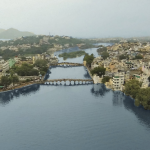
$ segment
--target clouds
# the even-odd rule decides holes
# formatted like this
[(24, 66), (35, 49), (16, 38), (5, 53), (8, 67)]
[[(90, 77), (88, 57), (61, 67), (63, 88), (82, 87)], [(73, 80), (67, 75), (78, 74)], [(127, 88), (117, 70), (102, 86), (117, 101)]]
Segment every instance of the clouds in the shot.
[(31, 31), (37, 34), (47, 34), (50, 32), (53, 34), (66, 35), (70, 35), (78, 37), (92, 37), (125, 36), (148, 36), (150, 31), (149, 26), (150, 22), (149, 17), (150, 17), (149, 0), (103, 0), (25, 0), (0, 0), (0, 17), (1, 19), (0, 24), (0, 28), (8, 28), (13, 27), (25, 31)]

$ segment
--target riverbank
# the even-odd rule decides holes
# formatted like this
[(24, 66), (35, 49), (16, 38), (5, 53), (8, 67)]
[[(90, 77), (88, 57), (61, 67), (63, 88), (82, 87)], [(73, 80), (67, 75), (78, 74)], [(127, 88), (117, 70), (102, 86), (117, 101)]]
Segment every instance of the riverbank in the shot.
[(0, 93), (3, 92), (11, 91), (14, 90), (22, 88), (28, 86), (35, 84), (39, 84), (39, 82), (32, 81), (32, 82), (23, 83), (19, 85), (11, 87), (12, 88), (0, 89)]

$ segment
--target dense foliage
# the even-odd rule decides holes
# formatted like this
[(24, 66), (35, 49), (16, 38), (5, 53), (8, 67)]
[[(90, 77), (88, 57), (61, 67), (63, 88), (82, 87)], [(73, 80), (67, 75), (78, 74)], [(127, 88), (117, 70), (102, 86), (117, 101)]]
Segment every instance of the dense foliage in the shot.
[(129, 95), (135, 99), (136, 98), (136, 94), (139, 92), (140, 88), (140, 82), (137, 80), (134, 79), (129, 81), (125, 84), (125, 90), (124, 91), (126, 95)]
[(10, 72), (16, 73), (20, 76), (38, 76), (39, 75), (39, 71), (38, 70), (33, 68), (33, 65), (32, 65), (25, 63), (20, 66), (15, 66), (10, 69)]
[(13, 75), (14, 76), (2, 76), (1, 79), (1, 85), (4, 85), (4, 87), (8, 88), (6, 87), (12, 83), (14, 84), (19, 82), (19, 80), (17, 76)]
[(37, 59), (34, 64), (34, 66), (41, 67), (39, 68), (47, 66), (47, 62), (48, 64), (47, 60), (43, 59)]
[(97, 49), (98, 54), (99, 53), (103, 52), (107, 52), (107, 48), (103, 46), (101, 46), (101, 47)]
[(6, 87), (11, 84), (11, 78), (7, 76), (2, 76), (1, 79), (1, 85), (5, 85), (3, 86)]
[(120, 61), (121, 60), (124, 59), (128, 59), (129, 57), (130, 56), (126, 55), (123, 54), (119, 56)]
[(139, 88), (141, 87), (141, 83), (138, 81), (134, 79), (135, 80), (132, 80), (128, 81), (125, 85), (125, 91), (124, 89), (125, 94), (130, 96), (134, 98), (135, 100), (135, 105), (137, 106), (142, 105), (145, 109), (149, 109), (150, 111), (150, 90), (149, 86), (148, 88)]
[(39, 71), (37, 69), (33, 69), (33, 65), (30, 65), (26, 63), (22, 64), (22, 66), (16, 68), (16, 71), (19, 76), (38, 76), (39, 75)]
[(37, 59), (34, 65), (34, 66), (38, 67), (39, 70), (41, 75), (43, 75), (41, 76), (45, 75), (48, 69), (47, 62), (48, 64), (47, 60), (38, 59), (38, 61)]
[(63, 57), (64, 61), (65, 60), (68, 58), (72, 58), (79, 57), (86, 54), (85, 51), (78, 51), (74, 52), (68, 53), (59, 54), (59, 57)]
[(109, 53), (107, 52), (102, 52), (101, 57), (102, 55), (103, 59), (107, 59), (109, 57)]
[(103, 75), (105, 75), (106, 68), (102, 67), (97, 67), (92, 70), (91, 71), (92, 76), (93, 75), (96, 74), (100, 77)]
[(139, 106), (140, 105), (144, 105), (142, 106), (146, 109), (149, 109), (150, 111), (150, 88), (149, 87), (147, 88), (143, 88), (139, 90), (136, 96), (135, 103), (135, 105)]
[(109, 76), (105, 76), (104, 78), (103, 76), (102, 83), (104, 83), (109, 82), (110, 78)]
[(136, 59), (143, 59), (143, 56), (139, 54), (140, 55), (136, 55), (135, 58)]
[(91, 67), (91, 63), (92, 63), (94, 59), (94, 55), (93, 54), (89, 55), (90, 54), (85, 54), (84, 59), (82, 60), (86, 61), (86, 65), (89, 67)]

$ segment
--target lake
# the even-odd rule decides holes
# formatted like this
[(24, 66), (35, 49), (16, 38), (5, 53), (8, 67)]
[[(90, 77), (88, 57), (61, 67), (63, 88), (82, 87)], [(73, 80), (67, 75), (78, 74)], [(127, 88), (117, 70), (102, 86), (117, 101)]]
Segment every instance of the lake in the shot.
[[(113, 92), (112, 90), (108, 89), (102, 84), (94, 85), (77, 85), (73, 86), (65, 85), (38, 85), (34, 84), (34, 85), (21, 88), (21, 89), (0, 93), (0, 146), (2, 150), (111, 150), (144, 150), (149, 148), (150, 130), (150, 111), (146, 111), (141, 107), (139, 108), (134, 106), (134, 101), (130, 97), (126, 96), (121, 92)], [(89, 77), (84, 67), (71, 67), (69, 68), (55, 67), (51, 69), (52, 72), (48, 78), (80, 78), (84, 79)], [(84, 59), (81, 57), (73, 58), (74, 62), (79, 62)], [(85, 50), (97, 55), (95, 49), (89, 49)], [(62, 61), (60, 57), (58, 61)]]

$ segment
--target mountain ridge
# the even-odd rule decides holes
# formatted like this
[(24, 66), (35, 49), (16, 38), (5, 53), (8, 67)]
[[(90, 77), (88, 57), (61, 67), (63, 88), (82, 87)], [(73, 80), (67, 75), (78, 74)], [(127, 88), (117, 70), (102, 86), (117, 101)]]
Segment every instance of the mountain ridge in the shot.
[(35, 34), (31, 32), (24, 31), (20, 31), (16, 29), (12, 28), (10, 28), (6, 30), (2, 29), (0, 29), (0, 39), (13, 39), (18, 38), (24, 36), (35, 36)]

